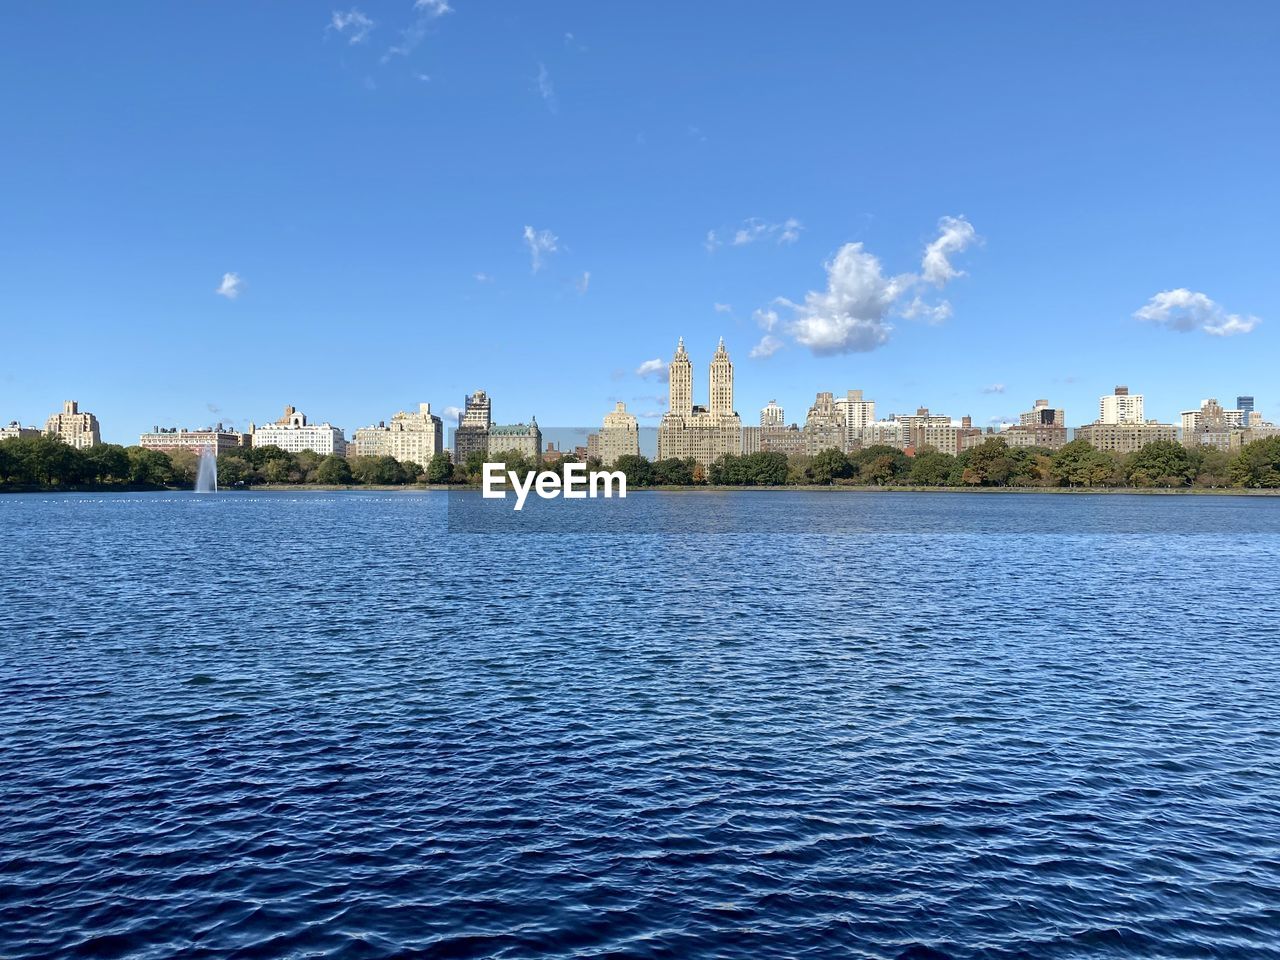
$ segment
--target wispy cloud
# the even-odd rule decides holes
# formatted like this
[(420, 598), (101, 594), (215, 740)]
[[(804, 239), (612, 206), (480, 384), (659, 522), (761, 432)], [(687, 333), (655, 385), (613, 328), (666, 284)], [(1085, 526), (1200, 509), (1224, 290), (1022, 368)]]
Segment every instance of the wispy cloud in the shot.
[(995, 383), (983, 387), (981, 392), (984, 394), (1004, 394), (1006, 390), (1004, 383)]
[(668, 365), (658, 357), (650, 360), (646, 360), (639, 365), (635, 372), (637, 376), (647, 379), (668, 380)]
[(537, 273), (543, 266), (547, 257), (558, 252), (559, 238), (549, 230), (536, 230), (531, 226), (525, 225), (523, 232), (523, 239), (530, 252), (532, 272)]
[(544, 63), (539, 62), (536, 81), (539, 95), (551, 113), (557, 113), (558, 105), (554, 87), (549, 73)]
[[(963, 274), (950, 260), (979, 240), (972, 226), (962, 217), (942, 217), (939, 222), (939, 236), (925, 247), (920, 273), (885, 274), (881, 261), (859, 242), (845, 244), (825, 266), (827, 274), (826, 290), (809, 292), (799, 304), (780, 297), (775, 303), (791, 308), (794, 317), (784, 326), (787, 333), (798, 343), (820, 356), (872, 351), (888, 343), (893, 327), (890, 319), (895, 313), (907, 318), (924, 318), (935, 324), (950, 317), (953, 309), (948, 301), (930, 302), (917, 291), (924, 282), (940, 288)], [(913, 293), (912, 299), (903, 306), (902, 300)], [(763, 311), (766, 318), (773, 311)]]
[(221, 282), (215, 291), (216, 294), (231, 300), (237, 299), (241, 292), (244, 285), (243, 279), (236, 272), (228, 272), (223, 274)]
[(332, 11), (330, 23), (328, 29), (347, 37), (349, 43), (353, 45), (362, 43), (377, 24), (357, 8), (353, 7), (348, 12)]
[(770, 222), (757, 218), (749, 218), (736, 227), (709, 230), (703, 245), (710, 253), (727, 243), (739, 247), (762, 241), (770, 240), (779, 245), (787, 245), (795, 243), (804, 227), (798, 219), (792, 217), (779, 222)]
[(492, 283), (494, 280), (494, 276), (482, 271), (474, 273), (474, 279), (479, 283)]
[(397, 56), (409, 56), (424, 40), (433, 22), (444, 15), (452, 12), (452, 8), (446, 0), (418, 0), (414, 3), (415, 19), (401, 31), (399, 42), (388, 49), (381, 59), (384, 64)]
[(590, 284), (591, 276), (590, 271), (584, 271), (575, 283), (575, 287), (579, 295), (586, 295)]
[(1200, 329), (1208, 335), (1223, 337), (1251, 333), (1262, 321), (1257, 316), (1231, 313), (1203, 293), (1179, 288), (1157, 293), (1141, 308), (1134, 313), (1135, 319), (1156, 324), (1181, 333)]
[(723, 314), (732, 314), (733, 310), (732, 306), (728, 304), (716, 302), (713, 306), (715, 312)]
[(770, 334), (766, 334), (762, 338), (751, 350), (749, 356), (756, 359), (764, 359), (770, 357), (779, 350), (783, 348), (784, 344), (782, 340)]
[(447, 422), (450, 421), (457, 421), (464, 411), (463, 408), (456, 406), (446, 406), (442, 412), (442, 419)]

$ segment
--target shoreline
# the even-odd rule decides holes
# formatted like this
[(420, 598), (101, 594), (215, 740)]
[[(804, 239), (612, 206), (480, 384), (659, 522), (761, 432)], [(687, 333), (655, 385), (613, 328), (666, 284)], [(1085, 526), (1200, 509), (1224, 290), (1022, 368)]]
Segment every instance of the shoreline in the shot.
[[(1280, 488), (1153, 488), (1131, 487), (969, 487), (834, 485), (705, 485), (694, 486), (651, 486), (630, 488), (627, 496), (651, 492), (691, 494), (737, 492), (784, 493), (788, 492), (869, 494), (880, 493), (900, 495), (921, 494), (1041, 495), (1106, 496), (1124, 495), (1165, 496), (1280, 497)], [(403, 493), (477, 491), (481, 489), (479, 484), (335, 485), (324, 484), (262, 484), (253, 486), (220, 488), (218, 494), (307, 492), (352, 492)], [(127, 487), (100, 487), (4, 490), (0, 494), (89, 494), (190, 493), (188, 488)]]

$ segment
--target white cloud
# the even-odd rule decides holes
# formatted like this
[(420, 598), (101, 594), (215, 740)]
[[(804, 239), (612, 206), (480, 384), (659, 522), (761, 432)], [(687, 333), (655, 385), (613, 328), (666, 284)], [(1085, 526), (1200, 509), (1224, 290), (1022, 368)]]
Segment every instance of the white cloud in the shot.
[(424, 12), (427, 16), (436, 17), (452, 12), (452, 8), (446, 0), (415, 0), (414, 9)]
[(779, 316), (776, 310), (761, 308), (754, 311), (753, 316), (758, 326), (768, 332), (772, 332), (777, 326), (779, 322)]
[(715, 312), (725, 314), (732, 314), (732, 306), (728, 304), (716, 302), (713, 306)]
[(936, 325), (941, 323), (950, 318), (953, 312), (950, 302), (945, 299), (936, 304), (927, 303), (917, 294), (908, 305), (900, 312), (905, 319), (922, 319), (931, 324)]
[[(908, 319), (923, 319), (936, 325), (952, 316), (950, 301), (929, 302), (918, 291), (926, 281), (941, 289), (952, 279), (965, 275), (952, 264), (951, 258), (981, 240), (965, 218), (946, 216), (939, 220), (939, 236), (927, 245), (921, 261), (921, 273), (885, 274), (879, 259), (864, 248), (861, 242), (845, 244), (825, 266), (828, 277), (825, 291), (809, 291), (801, 304), (779, 297), (774, 303), (791, 308), (794, 316), (784, 324), (785, 332), (816, 355), (825, 356), (874, 350), (888, 342), (893, 328), (890, 318), (896, 315)], [(779, 323), (775, 310), (756, 310), (757, 323), (769, 332)]]
[(771, 334), (766, 334), (750, 352), (749, 356), (752, 358), (764, 359), (770, 357), (784, 346), (783, 341)]
[(642, 378), (651, 378), (661, 380), (667, 380), (669, 375), (667, 364), (659, 358), (643, 361), (635, 371), (636, 375)]
[(724, 244), (726, 236), (731, 246), (745, 246), (759, 241), (772, 239), (779, 245), (788, 245), (796, 242), (803, 228), (802, 222), (793, 217), (780, 222), (770, 222), (755, 218), (748, 218), (735, 228), (726, 228), (709, 230), (703, 245), (710, 253)]
[(921, 266), (924, 280), (940, 288), (952, 279), (964, 275), (963, 271), (956, 269), (950, 261), (950, 257), (962, 252), (978, 240), (976, 232), (971, 224), (963, 217), (944, 216), (939, 221), (939, 236), (926, 247)]
[(1179, 332), (1188, 332), (1199, 329), (1210, 335), (1223, 337), (1250, 333), (1262, 322), (1260, 318), (1250, 315), (1230, 314), (1220, 305), (1201, 292), (1194, 292), (1184, 288), (1158, 292), (1141, 308), (1134, 313), (1135, 319), (1158, 324)]
[(240, 276), (234, 272), (228, 272), (223, 274), (221, 282), (215, 293), (228, 299), (232, 300), (237, 299), (241, 292), (244, 282)]
[(1004, 394), (1006, 389), (1005, 385), (1001, 383), (995, 383), (984, 387), (981, 393), (988, 394)]
[(332, 11), (330, 24), (328, 29), (347, 36), (350, 44), (358, 44), (364, 41), (375, 26), (375, 22), (357, 8), (353, 7), (348, 12)]
[(474, 274), (474, 279), (480, 283), (490, 283), (494, 280), (493, 276), (482, 271)]
[(797, 314), (786, 328), (793, 338), (817, 355), (830, 355), (874, 350), (887, 342), (892, 327), (887, 321), (888, 313), (908, 282), (906, 278), (884, 277), (879, 259), (863, 250), (861, 242), (845, 244), (827, 265), (827, 289), (822, 292), (810, 291), (802, 304), (789, 304)]
[(530, 251), (532, 270), (536, 274), (542, 267), (547, 256), (558, 252), (559, 238), (548, 230), (537, 231), (531, 226), (525, 225), (523, 232), (523, 239)]
[(452, 421), (456, 422), (464, 411), (463, 408), (456, 406), (446, 406), (442, 412), (442, 419), (447, 422)]
[(579, 279), (575, 283), (575, 287), (580, 295), (586, 295), (590, 284), (591, 275), (589, 271), (584, 271)]
[(538, 66), (537, 84), (539, 95), (552, 113), (557, 112), (557, 104), (554, 87), (545, 64), (540, 62)]

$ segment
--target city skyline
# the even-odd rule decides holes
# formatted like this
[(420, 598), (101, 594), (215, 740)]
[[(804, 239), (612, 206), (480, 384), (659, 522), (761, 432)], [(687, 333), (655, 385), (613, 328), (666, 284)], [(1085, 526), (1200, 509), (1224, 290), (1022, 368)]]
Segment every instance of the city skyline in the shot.
[[(894, 11), (857, 7), (816, 8), (779, 21), (765, 4), (683, 10), (678, 31), (660, 8), (640, 8), (625, 19), (585, 3), (554, 4), (535, 15), (516, 5), (458, 3), (414, 10), (410, 2), (321, 8), (87, 10), (68, 20), (39, 5), (13, 10), (13, 37), (58, 32), (91, 86), (31, 44), (16, 43), (0, 69), (17, 94), (0, 111), (17, 148), (0, 159), (7, 182), (23, 185), (6, 208), (0, 310), (9, 320), (0, 368), (0, 417), (39, 423), (66, 396), (93, 405), (112, 440), (129, 441), (165, 414), (164, 427), (260, 419), (286, 399), (351, 430), (428, 398), (442, 416), (478, 383), (502, 384), (506, 409), (550, 423), (591, 422), (620, 399), (648, 426), (658, 426), (666, 385), (649, 371), (675, 339), (734, 345), (740, 411), (809, 405), (814, 390), (857, 384), (886, 409), (967, 411), (984, 427), (1042, 396), (1082, 413), (1110, 383), (1142, 384), (1153, 418), (1176, 423), (1190, 381), (1205, 398), (1269, 393), (1277, 339), (1269, 238), (1280, 200), (1250, 185), (1269, 181), (1278, 142), (1266, 95), (1280, 79), (1269, 44), (1280, 16), (1271, 6), (1242, 6), (1229, 18), (1206, 9), (1150, 7), (1150, 16), (1115, 19), (1108, 4), (1003, 9), (999, 17), (936, 5), (908, 34)], [(804, 70), (768, 57), (775, 48), (808, 50)], [(856, 59), (836, 38), (860, 36)], [(1170, 130), (1212, 145), (1192, 148)], [(75, 348), (49, 353), (50, 338)]]

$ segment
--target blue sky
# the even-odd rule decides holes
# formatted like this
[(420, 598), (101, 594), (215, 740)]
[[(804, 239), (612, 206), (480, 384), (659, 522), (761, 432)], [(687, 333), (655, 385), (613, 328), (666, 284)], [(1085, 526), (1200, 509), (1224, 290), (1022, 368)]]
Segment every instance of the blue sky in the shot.
[(1120, 382), (1146, 394), (1148, 415), (1167, 420), (1206, 397), (1253, 393), (1268, 418), (1280, 417), (1280, 303), (1276, 263), (1280, 158), (1280, 6), (1269, 3), (648, 3), (401, 1), (355, 3), (22, 4), (9, 8), (0, 64), (0, 177), (0, 419), (39, 423), (69, 397), (99, 414), (107, 440), (131, 442), (149, 426), (273, 420), (286, 402), (350, 430), (426, 400), (442, 412), (478, 387), (490, 391), (497, 420), (592, 425), (620, 398), (639, 414), (661, 412), (666, 384), (635, 372), (685, 336), (696, 367), (695, 398), (706, 401), (706, 365), (721, 334), (735, 360), (737, 406), (747, 423), (774, 397), (799, 421), (818, 390), (863, 389), (884, 416), (922, 406), (984, 424), (1049, 397), (1075, 425), (1093, 419), (1098, 396)]

